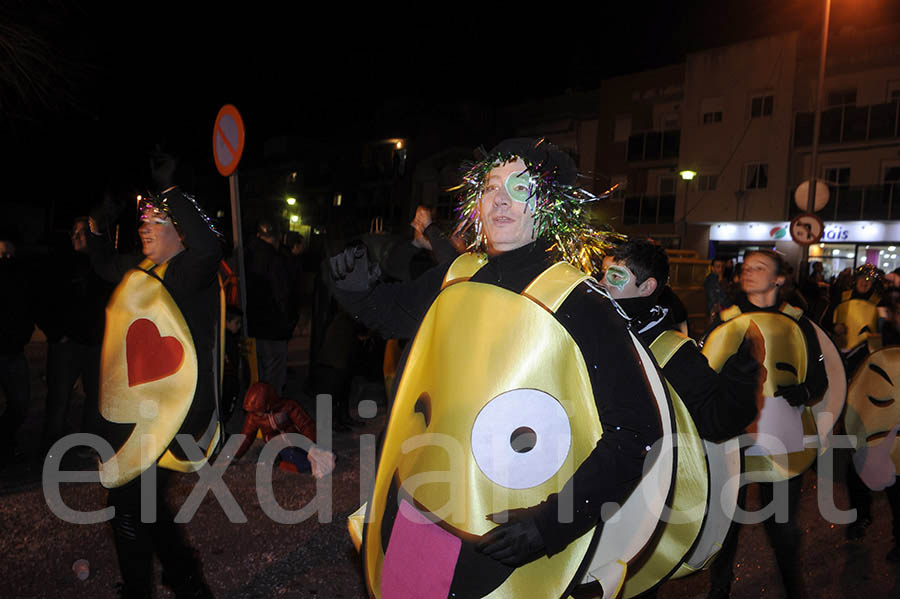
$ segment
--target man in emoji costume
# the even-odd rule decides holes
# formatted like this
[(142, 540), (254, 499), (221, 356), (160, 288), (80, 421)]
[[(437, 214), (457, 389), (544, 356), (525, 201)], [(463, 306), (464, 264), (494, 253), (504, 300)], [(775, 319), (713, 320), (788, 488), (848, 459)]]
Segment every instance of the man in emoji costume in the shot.
[[(153, 595), (152, 568), (154, 553), (163, 565), (163, 581), (179, 598), (212, 597), (202, 577), (200, 565), (175, 523), (164, 497), (174, 471), (185, 472), (200, 469), (217, 443), (220, 431), (217, 415), (217, 373), (220, 367), (221, 350), (218, 340), (223, 320), (217, 270), (221, 252), (220, 238), (194, 200), (176, 187), (165, 185), (165, 191), (140, 203), (140, 236), (144, 258), (115, 254), (98, 218), (92, 218), (89, 248), (94, 269), (107, 280), (120, 282), (109, 302), (101, 359), (100, 413), (107, 420), (105, 434), (116, 453), (100, 465), (101, 484), (110, 489), (107, 503), (115, 509), (112, 525), (122, 580), (120, 596), (142, 598)], [(154, 157), (154, 180), (160, 188), (171, 179), (175, 163), (168, 155)], [(196, 446), (187, 452), (175, 436), (181, 433)], [(155, 512), (148, 518), (141, 505), (155, 499)]]
[(881, 289), (884, 273), (872, 264), (864, 264), (855, 270), (852, 288), (841, 293), (841, 302), (834, 308), (831, 320), (835, 340), (847, 363), (847, 370), (851, 376), (870, 351), (878, 349), (881, 345), (878, 307), (881, 300)]
[[(639, 354), (649, 355), (629, 333), (614, 303), (580, 271), (565, 262), (554, 263), (554, 255), (587, 256), (592, 250), (575, 244), (588, 238), (585, 228), (572, 229), (568, 247), (551, 233), (563, 232), (550, 226), (555, 204), (567, 208), (566, 225), (585, 221), (581, 202), (592, 197), (574, 187), (576, 170), (570, 157), (544, 140), (514, 139), (503, 142), (466, 173), (463, 218), (475, 220), (474, 250), (407, 283), (370, 285), (373, 274), (364, 253), (352, 248), (330, 260), (339, 299), (349, 312), (386, 337), (414, 338), (403, 358), (364, 525), (357, 529), (369, 595), (385, 599), (560, 597), (611, 597), (617, 592), (625, 564), (641, 547), (619, 554), (618, 572), (606, 577), (606, 564), (592, 561), (606, 544), (599, 538), (617, 528), (607, 521), (640, 481), (648, 453), (664, 431), (673, 431), (667, 401), (658, 402), (650, 388), (666, 395), (652, 365), (645, 373)], [(660, 455), (657, 485), (664, 503), (671, 480), (673, 463)], [(656, 528), (655, 517), (651, 519), (642, 547)], [(629, 521), (634, 533), (644, 523)]]
[[(802, 311), (779, 301), (779, 291), (785, 280), (784, 264), (780, 256), (769, 250), (759, 250), (746, 254), (741, 276), (742, 293), (735, 305), (720, 314), (721, 322), (708, 333), (704, 340), (703, 351), (713, 369), (721, 370), (729, 357), (737, 351), (747, 336), (762, 340), (764, 373), (757, 420), (748, 428), (754, 443), (746, 449), (744, 480), (759, 482), (762, 505), (770, 505), (774, 495), (773, 484), (788, 485), (788, 522), (779, 524), (772, 516), (763, 523), (773, 545), (787, 597), (805, 597), (798, 550), (800, 533), (794, 521), (802, 482), (802, 474), (815, 460), (820, 443), (813, 414), (808, 406), (819, 402), (830, 382), (820, 347), (827, 339), (811, 321), (802, 317)], [(733, 576), (732, 566), (736, 550), (739, 524), (734, 522), (718, 556), (712, 565), (712, 589), (709, 597), (728, 597)], [(738, 504), (745, 509), (746, 487), (741, 487)], [(830, 422), (835, 420), (842, 406), (843, 387), (840, 402)], [(838, 360), (835, 350), (828, 354)], [(844, 373), (838, 368), (838, 380)]]
[[(896, 484), (896, 476), (900, 469), (900, 443), (896, 437), (900, 426), (900, 404), (897, 400), (900, 383), (900, 346), (889, 346), (869, 354), (853, 377), (848, 390), (847, 407), (844, 421), (847, 434), (857, 437), (856, 451), (853, 458), (853, 466), (861, 481), (871, 490), (885, 490), (892, 513), (894, 545), (886, 557), (893, 562), (900, 562), (900, 485)], [(866, 493), (859, 502), (859, 496), (850, 498), (855, 500), (852, 505), (859, 511), (857, 523), (863, 518), (871, 522), (871, 495)]]
[[(659, 296), (669, 277), (668, 259), (663, 248), (647, 240), (630, 240), (615, 249), (603, 285), (631, 319), (631, 327), (650, 348), (662, 370), (673, 402), (678, 436), (677, 471), (671, 504), (672, 516), (668, 518), (661, 532), (641, 556), (639, 565), (629, 569), (621, 597), (650, 596), (648, 592), (670, 577), (684, 575), (694, 571), (691, 549), (701, 550), (700, 538), (706, 512), (718, 509), (721, 504), (721, 485), (711, 487), (710, 482), (718, 479), (715, 459), (707, 464), (707, 454), (719, 459), (729, 457), (739, 465), (739, 454), (735, 445), (732, 456), (718, 456), (724, 448), (720, 443), (741, 433), (757, 417), (756, 397), (761, 366), (753, 354), (754, 344), (749, 340), (745, 341), (738, 352), (730, 357), (719, 374), (710, 368), (705, 357), (690, 339), (678, 331), (668, 309), (658, 304)], [(704, 566), (709, 560), (709, 555), (703, 555), (698, 562)]]

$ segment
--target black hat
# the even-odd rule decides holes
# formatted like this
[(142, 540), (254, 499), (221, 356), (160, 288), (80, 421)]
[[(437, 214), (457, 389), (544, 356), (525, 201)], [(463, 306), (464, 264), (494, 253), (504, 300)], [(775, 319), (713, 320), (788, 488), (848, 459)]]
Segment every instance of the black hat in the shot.
[(555, 173), (554, 180), (561, 185), (574, 185), (577, 177), (577, 168), (573, 159), (565, 151), (541, 138), (531, 138), (523, 137), (505, 139), (495, 146), (488, 155), (492, 157), (497, 157), (503, 159), (513, 156), (521, 157), (533, 174)]

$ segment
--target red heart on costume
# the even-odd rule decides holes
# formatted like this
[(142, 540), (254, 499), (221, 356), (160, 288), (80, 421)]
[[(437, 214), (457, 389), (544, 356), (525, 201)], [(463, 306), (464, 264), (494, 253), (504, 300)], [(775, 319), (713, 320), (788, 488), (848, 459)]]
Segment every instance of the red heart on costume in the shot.
[(162, 379), (175, 374), (181, 367), (184, 357), (184, 350), (181, 343), (174, 337), (161, 337), (157, 327), (153, 322), (147, 319), (137, 319), (130, 325), (126, 335), (126, 358), (128, 370), (128, 382), (130, 387)]

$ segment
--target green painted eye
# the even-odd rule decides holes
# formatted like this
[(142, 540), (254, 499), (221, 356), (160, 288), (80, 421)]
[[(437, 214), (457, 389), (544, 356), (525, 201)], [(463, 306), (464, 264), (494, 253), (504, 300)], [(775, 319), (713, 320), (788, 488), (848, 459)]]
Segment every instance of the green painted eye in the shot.
[(532, 180), (526, 171), (519, 173), (513, 173), (508, 176), (505, 182), (505, 187), (510, 199), (520, 203), (526, 203), (531, 199), (532, 193)]

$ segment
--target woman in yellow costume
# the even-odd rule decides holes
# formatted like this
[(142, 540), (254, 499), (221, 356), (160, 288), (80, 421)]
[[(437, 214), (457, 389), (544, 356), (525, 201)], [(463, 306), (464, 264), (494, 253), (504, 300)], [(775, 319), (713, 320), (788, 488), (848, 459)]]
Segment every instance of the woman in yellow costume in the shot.
[[(108, 305), (101, 359), (100, 411), (106, 421), (104, 435), (115, 451), (114, 456), (104, 456), (100, 468), (100, 482), (109, 489), (108, 504), (115, 509), (112, 524), (121, 577), (119, 597), (144, 599), (153, 596), (153, 555), (157, 555), (163, 567), (163, 583), (174, 591), (176, 597), (202, 599), (212, 596), (202, 576), (201, 566), (176, 525), (164, 497), (172, 479), (172, 471), (191, 471), (200, 468), (219, 437), (215, 372), (219, 369), (217, 331), (221, 325), (220, 292), (217, 275), (222, 239), (193, 198), (171, 184), (175, 168), (174, 158), (161, 153), (152, 157), (154, 185), (163, 191), (144, 200), (139, 207), (139, 232), (143, 256), (116, 255), (99, 213), (92, 217), (88, 248), (96, 272), (117, 285)], [(174, 438), (179, 432), (189, 436), (201, 449), (202, 460), (193, 462)], [(155, 492), (144, 498), (141, 481), (146, 477), (155, 477)], [(142, 512), (142, 503), (155, 500), (155, 509), (150, 520)]]
[[(755, 470), (753, 464), (765, 462), (769, 471), (752, 473), (774, 482), (760, 482), (761, 503), (765, 507), (772, 502), (775, 484), (787, 484), (788, 522), (776, 523), (774, 516), (767, 519), (764, 525), (774, 549), (787, 597), (805, 597), (799, 548), (800, 532), (796, 526), (795, 517), (802, 485), (802, 474), (816, 456), (816, 449), (804, 451), (803, 408), (818, 401), (825, 391), (828, 381), (816, 332), (811, 323), (802, 316), (802, 311), (780, 300), (779, 292), (785, 281), (784, 264), (780, 256), (769, 250), (757, 250), (746, 254), (741, 272), (741, 295), (735, 305), (720, 314), (721, 322), (708, 333), (704, 340), (703, 352), (714, 369), (720, 369), (748, 332), (757, 330), (765, 343), (763, 386), (759, 417), (750, 430), (760, 430), (757, 444), (747, 449), (748, 469)], [(733, 565), (740, 523), (734, 522), (719, 554), (712, 565), (712, 586), (709, 597), (717, 599), (729, 596), (733, 577)], [(789, 432), (792, 439), (765, 440), (762, 422), (772, 414), (772, 419), (792, 422)], [(745, 509), (746, 485), (740, 491), (738, 505)], [(802, 467), (795, 467), (795, 458), (798, 454), (803, 460)], [(786, 449), (788, 453), (778, 455), (780, 449)]]
[(576, 187), (576, 168), (570, 156), (543, 140), (513, 139), (502, 142), (464, 175), (462, 217), (473, 222), (475, 237), (470, 253), (435, 268), (410, 283), (376, 284), (377, 268), (369, 263), (364, 247), (352, 247), (330, 260), (338, 299), (350, 313), (385, 337), (414, 338), (403, 357), (362, 536), (362, 558), (370, 596), (388, 599), (556, 597), (609, 595), (616, 590), (580, 587), (605, 518), (615, 511), (641, 479), (646, 454), (661, 436), (660, 414), (647, 380), (660, 381), (654, 372), (645, 374), (638, 357), (639, 352), (613, 302), (580, 271), (559, 259), (588, 263), (601, 255), (591, 243), (601, 239), (586, 224), (583, 202), (596, 198)]

